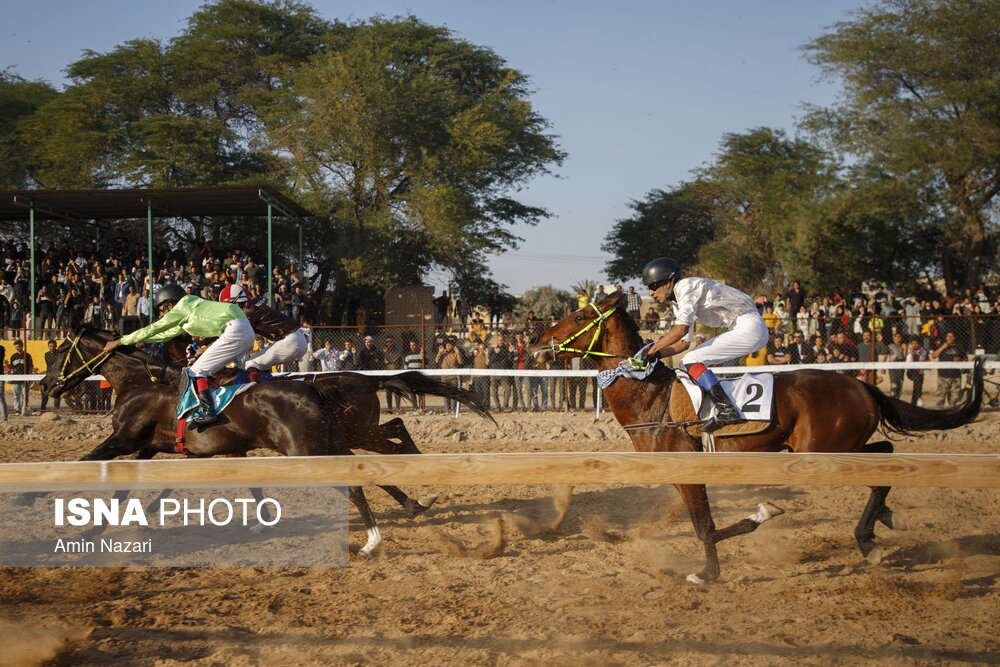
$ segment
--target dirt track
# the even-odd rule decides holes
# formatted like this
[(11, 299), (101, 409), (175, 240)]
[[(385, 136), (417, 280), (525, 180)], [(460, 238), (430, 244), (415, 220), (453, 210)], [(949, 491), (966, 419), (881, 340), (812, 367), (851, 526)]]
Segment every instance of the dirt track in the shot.
[[(694, 588), (683, 577), (701, 567), (701, 549), (672, 487), (576, 487), (571, 494), (559, 487), (458, 487), (440, 490), (440, 503), (423, 517), (408, 519), (380, 492), (369, 493), (387, 542), (372, 562), (354, 554), (347, 569), (0, 569), (0, 664), (205, 665), (304, 664), (448, 664), (699, 665), (846, 664), (919, 665), (945, 662), (997, 665), (1000, 657), (1000, 490), (894, 489), (888, 503), (908, 523), (908, 531), (876, 529), (887, 558), (876, 567), (862, 561), (852, 534), (867, 495), (867, 488), (717, 487), (711, 490), (717, 524), (727, 524), (749, 514), (761, 500), (771, 500), (788, 511), (753, 534), (721, 544), (722, 581)], [(426, 451), (562, 451), (631, 450), (622, 430), (611, 421), (594, 422), (593, 415), (499, 415), (500, 432), (473, 417), (407, 416), (415, 440)], [(107, 419), (88, 418), (39, 423), (38, 418), (16, 418), (0, 429), (0, 461), (71, 460), (101, 441), (109, 426)], [(967, 428), (897, 442), (897, 451), (996, 452), (1000, 415), (994, 411)], [(364, 531), (354, 530), (353, 548), (364, 543)]]

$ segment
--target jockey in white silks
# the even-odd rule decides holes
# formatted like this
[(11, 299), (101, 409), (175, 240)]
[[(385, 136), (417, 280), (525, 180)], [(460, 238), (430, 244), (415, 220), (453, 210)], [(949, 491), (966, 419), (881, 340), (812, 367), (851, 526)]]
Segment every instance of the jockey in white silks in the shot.
[[(681, 278), (681, 265), (671, 258), (661, 257), (648, 262), (643, 272), (643, 281), (656, 301), (662, 304), (674, 298), (675, 325), (646, 350), (643, 357), (647, 360), (673, 356), (687, 351), (679, 364), (712, 399), (717, 407), (713, 418), (702, 427), (702, 431), (710, 433), (726, 425), (745, 421), (708, 366), (718, 366), (759, 350), (768, 343), (769, 332), (751, 297), (741, 291), (711, 279), (695, 277)], [(712, 328), (726, 328), (725, 332), (689, 350), (696, 320)]]

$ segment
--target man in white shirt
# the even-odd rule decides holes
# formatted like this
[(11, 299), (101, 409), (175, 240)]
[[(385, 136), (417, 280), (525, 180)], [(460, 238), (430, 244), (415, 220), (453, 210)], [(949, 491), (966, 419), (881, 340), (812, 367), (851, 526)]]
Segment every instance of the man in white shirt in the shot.
[(333, 348), (332, 340), (327, 339), (324, 344), (324, 347), (312, 353), (313, 358), (320, 362), (320, 371), (337, 371), (342, 369), (342, 363), (340, 359), (340, 352)]
[(144, 289), (137, 303), (137, 313), (141, 326), (148, 326), (151, 322), (149, 315), (150, 311), (150, 301), (148, 289)]
[[(723, 426), (745, 421), (707, 365), (720, 365), (756, 351), (767, 345), (769, 337), (768, 329), (752, 298), (739, 290), (710, 279), (693, 277), (681, 278), (681, 265), (671, 258), (661, 257), (648, 262), (643, 272), (643, 280), (655, 300), (662, 304), (674, 299), (675, 322), (665, 335), (651, 345), (644, 356), (650, 360), (662, 357), (669, 357), (687, 351), (679, 364), (714, 401), (717, 409), (714, 417), (702, 427), (702, 431), (711, 433)], [(689, 350), (695, 322), (700, 322), (712, 328), (724, 328), (729, 330)]]

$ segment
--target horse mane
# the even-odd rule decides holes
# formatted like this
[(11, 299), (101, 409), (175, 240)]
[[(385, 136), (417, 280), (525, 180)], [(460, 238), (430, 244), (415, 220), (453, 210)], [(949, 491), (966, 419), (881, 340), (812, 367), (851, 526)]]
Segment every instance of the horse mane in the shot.
[[(179, 381), (180, 369), (168, 363), (164, 354), (158, 355), (149, 350), (141, 349), (134, 345), (126, 345), (115, 350), (120, 356), (142, 364), (146, 367), (151, 366), (164, 371), (164, 377), (171, 377)], [(90, 335), (105, 343), (119, 337), (114, 332), (94, 327), (84, 326), (77, 332), (76, 336), (81, 337)]]

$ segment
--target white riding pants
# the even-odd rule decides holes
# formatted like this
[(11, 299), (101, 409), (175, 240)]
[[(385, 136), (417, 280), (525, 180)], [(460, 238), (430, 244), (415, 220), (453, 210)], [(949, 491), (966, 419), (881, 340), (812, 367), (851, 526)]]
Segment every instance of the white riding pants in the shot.
[(300, 328), (287, 335), (280, 340), (266, 347), (248, 359), (245, 368), (250, 369), (268, 370), (273, 366), (299, 360), (308, 350), (308, 341), (304, 331)]
[(248, 353), (252, 348), (255, 336), (252, 326), (246, 318), (239, 318), (228, 321), (219, 336), (190, 367), (190, 373), (195, 376), (202, 377), (210, 376), (223, 368), (230, 362)]
[(719, 335), (688, 351), (682, 358), (680, 365), (685, 369), (699, 362), (709, 367), (723, 365), (727, 362), (752, 353), (767, 345), (769, 338), (769, 331), (762, 317), (756, 313), (747, 313), (738, 317), (732, 329)]

